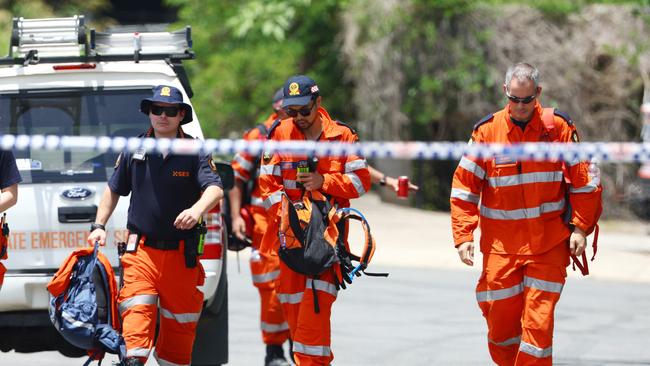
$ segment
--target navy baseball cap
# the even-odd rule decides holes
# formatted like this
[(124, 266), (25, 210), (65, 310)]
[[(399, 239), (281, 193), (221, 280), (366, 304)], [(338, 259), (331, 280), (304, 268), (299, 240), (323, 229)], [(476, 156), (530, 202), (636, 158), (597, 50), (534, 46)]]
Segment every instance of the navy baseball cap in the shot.
[(180, 90), (172, 86), (160, 85), (153, 88), (153, 96), (150, 98), (146, 98), (141, 101), (140, 108), (141, 112), (149, 116), (150, 107), (153, 102), (159, 102), (163, 103), (176, 104), (185, 110), (185, 116), (180, 122), (181, 125), (191, 122), (193, 120), (192, 113), (192, 107), (188, 104), (183, 102), (183, 96)]
[(279, 88), (275, 93), (272, 99), (272, 103), (276, 103), (283, 100), (283, 88)]
[(283, 101), (282, 106), (283, 108), (291, 106), (305, 106), (313, 99), (319, 96), (319, 89), (315, 81), (307, 76), (303, 75), (297, 75), (289, 78), (285, 83), (283, 90)]

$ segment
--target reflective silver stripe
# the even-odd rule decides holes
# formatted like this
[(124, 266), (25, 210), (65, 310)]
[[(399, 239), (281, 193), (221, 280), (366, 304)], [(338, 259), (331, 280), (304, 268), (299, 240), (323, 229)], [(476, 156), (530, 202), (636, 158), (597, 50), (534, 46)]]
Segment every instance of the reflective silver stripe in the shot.
[(337, 290), (335, 285), (325, 281), (319, 280), (315, 280), (308, 278), (306, 281), (306, 286), (307, 290), (312, 288), (312, 283), (314, 284), (314, 288), (317, 290), (321, 291), (326, 292), (334, 296), (338, 296), (337, 295), (338, 290)]
[(563, 180), (564, 176), (562, 171), (551, 171), (549, 172), (540, 172), (526, 173), (514, 175), (495, 177), (489, 177), (488, 182), (491, 187), (504, 187), (525, 184), (555, 182), (560, 182)]
[(452, 188), (451, 193), (451, 198), (456, 198), (464, 201), (471, 202), (476, 204), (479, 202), (480, 196), (477, 194), (471, 192), (456, 188)]
[(487, 218), (498, 220), (513, 220), (524, 219), (537, 218), (546, 213), (563, 210), (565, 207), (565, 200), (564, 198), (556, 202), (547, 202), (537, 207), (528, 208), (511, 210), (506, 210), (492, 209), (481, 205), (480, 210), (480, 215)]
[(161, 358), (160, 357), (157, 353), (158, 352), (154, 351), (154, 357), (158, 363), (159, 366), (190, 366), (190, 364), (180, 364), (167, 361)]
[(260, 168), (259, 175), (270, 175), (281, 176), (281, 170), (279, 166), (277, 165), (261, 165)]
[(301, 353), (306, 355), (317, 356), (331, 356), (331, 348), (328, 346), (315, 346), (305, 345), (294, 340), (293, 345), (293, 352)]
[(251, 171), (254, 165), (249, 161), (239, 154), (236, 154), (234, 158), (235, 161), (239, 163), (239, 165), (247, 171)]
[(346, 163), (345, 166), (345, 173), (346, 173), (362, 169), (366, 169), (368, 166), (367, 162), (363, 159), (357, 159), (359, 160), (354, 160)]
[(490, 290), (478, 292), (476, 294), (477, 302), (495, 301), (504, 299), (512, 297), (517, 295), (523, 292), (523, 282), (516, 285), (508, 288), (496, 290)]
[(128, 357), (148, 357), (150, 352), (150, 349), (146, 348), (136, 348), (132, 349), (128, 349), (126, 355)]
[(263, 201), (263, 205), (265, 209), (269, 209), (275, 204), (281, 202), (282, 195), (282, 191), (277, 191), (270, 196), (265, 200)]
[(134, 306), (139, 305), (156, 305), (158, 301), (158, 295), (152, 294), (145, 294), (141, 295), (136, 295), (123, 301), (119, 305), (119, 310), (120, 314), (121, 314), (128, 309)]
[(571, 185), (569, 188), (570, 193), (588, 193), (596, 191), (599, 188), (591, 182), (586, 185), (580, 188), (575, 188)]
[(160, 310), (163, 317), (174, 320), (179, 323), (188, 323), (197, 322), (200, 317), (201, 312), (195, 313), (173, 313), (168, 310), (162, 307)]
[(74, 327), (77, 328), (82, 328), (80, 327), (86, 328), (90, 330), (94, 330), (94, 325), (90, 323), (81, 322), (81, 321), (75, 319), (73, 315), (72, 315), (67, 312), (63, 311), (61, 314), (61, 317)]
[(297, 189), (297, 182), (294, 180), (287, 179), (283, 179), (283, 182), (284, 188), (289, 189)]
[(264, 207), (264, 201), (259, 197), (251, 197), (251, 205), (253, 206)]
[(298, 304), (302, 301), (303, 293), (304, 292), (300, 292), (300, 293), (289, 294), (285, 294), (279, 293), (277, 295), (280, 303), (285, 304)]
[(486, 174), (484, 170), (474, 162), (469, 159), (465, 157), (463, 157), (460, 161), (458, 166), (472, 173), (476, 176), (481, 180), (485, 179)]
[(561, 283), (554, 282), (538, 279), (532, 277), (524, 276), (524, 286), (527, 287), (533, 288), (544, 291), (557, 293), (561, 293), (563, 288), (563, 284)]
[(264, 322), (262, 321), (260, 325), (262, 331), (270, 333), (276, 333), (285, 331), (289, 329), (288, 323), (284, 322), (280, 324), (275, 324)]
[(252, 275), (252, 279), (253, 283), (265, 283), (277, 279), (280, 273), (280, 270), (275, 270), (277, 271), (274, 271), (257, 275)]
[(540, 348), (528, 343), (521, 341), (519, 349), (520, 351), (528, 354), (537, 358), (543, 358), (548, 357), (552, 355), (552, 346), (545, 348)]
[(493, 344), (497, 346), (503, 346), (503, 347), (511, 345), (518, 344), (521, 342), (521, 336), (517, 336), (512, 338), (511, 338), (501, 342), (496, 342), (492, 340), (489, 339), (488, 341)]
[(366, 192), (361, 181), (361, 180), (356, 173), (351, 172), (345, 174), (350, 180), (352, 183), (359, 196), (361, 196), (366, 193)]
[(245, 177), (242, 175), (236, 170), (234, 170), (234, 175), (237, 179), (238, 178), (244, 182), (248, 182), (249, 178)]

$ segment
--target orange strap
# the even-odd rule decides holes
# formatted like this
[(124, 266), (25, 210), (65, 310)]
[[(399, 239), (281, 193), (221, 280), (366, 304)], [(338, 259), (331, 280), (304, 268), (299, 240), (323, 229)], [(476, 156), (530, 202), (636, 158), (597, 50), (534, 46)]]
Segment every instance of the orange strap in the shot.
[[(582, 254), (580, 259), (575, 256), (576, 255), (571, 255), (573, 269), (574, 271), (577, 266), (583, 276), (589, 275), (588, 260), (587, 262), (586, 249)], [(599, 225), (597, 224), (594, 231), (594, 238), (592, 246), (594, 252), (592, 257), (590, 261), (594, 261), (597, 251), (597, 246), (599, 231)]]

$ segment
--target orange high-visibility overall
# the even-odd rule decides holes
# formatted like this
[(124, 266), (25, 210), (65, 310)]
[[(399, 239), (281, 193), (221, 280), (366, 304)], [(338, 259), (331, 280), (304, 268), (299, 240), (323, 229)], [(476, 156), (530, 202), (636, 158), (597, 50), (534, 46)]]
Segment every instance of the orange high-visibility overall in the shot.
[[(477, 300), (488, 325), (488, 345), (493, 361), (499, 365), (551, 365), (554, 310), (564, 285), (569, 258), (568, 239), (570, 234), (569, 223), (589, 234), (594, 229), (601, 211), (601, 196), (600, 177), (589, 173), (589, 162), (574, 160), (562, 162), (558, 161), (518, 161), (501, 155), (488, 160), (465, 155), (461, 160), (454, 174), (450, 201), (453, 233), (455, 245), (474, 240), (473, 232), (479, 224), (481, 229), (480, 250), (484, 255), (483, 270), (476, 289)], [(532, 118), (523, 130), (510, 120), (508, 107), (480, 121), (475, 127), (472, 138), (475, 143), (488, 143), (551, 142), (549, 131), (542, 122), (542, 106), (537, 104)], [(568, 116), (556, 111), (554, 132), (561, 142), (578, 141), (576, 129)], [(571, 209), (568, 225), (563, 219), (569, 205)]]
[[(259, 185), (256, 181), (251, 192), (251, 201), (248, 209), (252, 216), (254, 222), (252, 238), (252, 249), (250, 264), (253, 285), (258, 289), (260, 296), (260, 325), (263, 342), (268, 345), (281, 345), (288, 339), (289, 335), (288, 325), (284, 317), (275, 289), (275, 281), (279, 275), (280, 271), (279, 257), (271, 253), (260, 253), (259, 248), (264, 234), (267, 230), (267, 218), (260, 191)], [(244, 153), (237, 153), (232, 162), (235, 178), (246, 184), (256, 172), (252, 172), (260, 157)], [(257, 127), (249, 131), (244, 135), (244, 139), (249, 141), (256, 140), (265, 140), (266, 138)], [(269, 130), (274, 121), (278, 119), (277, 113), (272, 113), (263, 124)]]
[(156, 344), (155, 357), (161, 364), (189, 365), (191, 361), (191, 352), (197, 324), (200, 317), (203, 303), (203, 293), (195, 287), (203, 284), (205, 275), (199, 260), (195, 268), (186, 268), (182, 240), (179, 250), (161, 250), (144, 245), (144, 240), (141, 240), (136, 252), (124, 254), (121, 260), (124, 271), (124, 286), (121, 290), (118, 298), (119, 308), (123, 321), (123, 335), (127, 345), (127, 357), (136, 357), (146, 360), (152, 347), (158, 314), (158, 304), (160, 304), (160, 327)]
[[(331, 307), (337, 296), (337, 289), (334, 283), (333, 270), (329, 270), (314, 279), (293, 271), (282, 262), (276, 288), (294, 342), (293, 346), (294, 358), (298, 365), (329, 365), (334, 358), (331, 350), (330, 321)], [(277, 154), (263, 157), (260, 173), (260, 186), (269, 220), (269, 228), (263, 238), (261, 252), (276, 255), (279, 247), (278, 230), (278, 213), (282, 194), (286, 194), (291, 201), (301, 201), (303, 192), (296, 182), (297, 172), (295, 164), (307, 157)], [(365, 159), (352, 155), (345, 157), (321, 157), (317, 164), (317, 171), (324, 176), (324, 182), (320, 192), (334, 198), (339, 207), (348, 207), (350, 199), (359, 197), (370, 188), (370, 176)], [(357, 142), (358, 137), (350, 128), (331, 119), (326, 110), (321, 107), (318, 111), (323, 122), (321, 141)], [(271, 133), (271, 140), (305, 140), (305, 135), (293, 124), (293, 119), (289, 118), (281, 122)], [(318, 295), (319, 314), (314, 311), (314, 291)]]

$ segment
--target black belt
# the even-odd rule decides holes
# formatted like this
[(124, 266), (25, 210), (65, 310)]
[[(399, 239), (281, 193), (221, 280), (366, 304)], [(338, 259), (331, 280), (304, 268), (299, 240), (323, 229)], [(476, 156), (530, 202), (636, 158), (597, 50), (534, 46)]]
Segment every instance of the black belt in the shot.
[(157, 249), (164, 250), (177, 250), (180, 246), (180, 240), (161, 240), (155, 239), (145, 238), (144, 245)]

